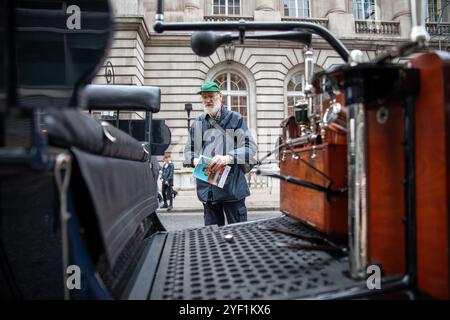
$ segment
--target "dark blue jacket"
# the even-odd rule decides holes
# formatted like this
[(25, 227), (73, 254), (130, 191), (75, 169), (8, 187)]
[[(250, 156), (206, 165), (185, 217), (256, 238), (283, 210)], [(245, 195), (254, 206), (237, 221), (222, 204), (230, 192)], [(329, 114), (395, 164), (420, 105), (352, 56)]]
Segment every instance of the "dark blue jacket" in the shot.
[(169, 162), (165, 168), (165, 162), (162, 167), (162, 172), (161, 177), (163, 181), (163, 182), (168, 181), (170, 185), (173, 185), (173, 179), (174, 167), (173, 163)]
[(205, 202), (237, 201), (247, 197), (250, 193), (243, 168), (244, 163), (256, 163), (256, 144), (249, 130), (245, 121), (240, 113), (229, 111), (224, 109), (216, 123), (227, 132), (226, 136), (212, 125), (210, 116), (203, 114), (196, 118), (191, 128), (189, 138), (185, 148), (185, 164), (189, 165), (193, 167), (193, 159), (203, 155), (211, 158), (215, 155), (223, 155), (227, 154), (233, 156), (233, 161), (229, 175), (223, 188), (218, 187), (196, 179), (197, 189), (197, 195), (200, 201)]

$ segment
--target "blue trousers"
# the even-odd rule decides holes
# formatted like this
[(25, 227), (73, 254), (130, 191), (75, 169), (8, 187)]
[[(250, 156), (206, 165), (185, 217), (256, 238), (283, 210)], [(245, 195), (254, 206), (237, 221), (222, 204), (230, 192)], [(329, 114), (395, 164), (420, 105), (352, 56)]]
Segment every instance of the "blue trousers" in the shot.
[(247, 221), (247, 209), (245, 205), (245, 198), (235, 202), (209, 202), (203, 203), (204, 209), (204, 219), (205, 225), (211, 225), (216, 224), (219, 226), (223, 226), (225, 223), (225, 215), (228, 224)]

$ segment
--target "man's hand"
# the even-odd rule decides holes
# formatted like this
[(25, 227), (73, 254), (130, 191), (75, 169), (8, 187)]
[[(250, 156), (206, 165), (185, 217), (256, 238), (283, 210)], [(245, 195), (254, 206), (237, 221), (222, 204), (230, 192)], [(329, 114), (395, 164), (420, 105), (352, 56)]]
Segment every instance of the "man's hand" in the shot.
[(224, 166), (229, 164), (232, 161), (231, 156), (227, 155), (223, 156), (219, 155), (215, 155), (217, 156), (214, 156), (211, 163), (208, 167), (209, 170), (213, 172), (215, 172), (219, 170)]
[(195, 167), (196, 167), (199, 161), (199, 158), (194, 158), (193, 162), (194, 166)]

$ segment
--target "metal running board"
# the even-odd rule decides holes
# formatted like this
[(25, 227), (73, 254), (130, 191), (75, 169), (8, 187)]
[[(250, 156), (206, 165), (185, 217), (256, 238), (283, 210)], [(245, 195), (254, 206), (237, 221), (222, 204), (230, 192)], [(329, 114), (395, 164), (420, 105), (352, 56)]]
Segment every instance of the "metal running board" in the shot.
[(139, 270), (130, 282), (129, 288), (123, 296), (122, 299), (131, 300), (147, 300), (160, 257), (160, 255), (163, 249), (167, 234), (168, 233), (158, 233), (153, 235), (152, 238), (144, 252), (140, 260), (139, 266)]

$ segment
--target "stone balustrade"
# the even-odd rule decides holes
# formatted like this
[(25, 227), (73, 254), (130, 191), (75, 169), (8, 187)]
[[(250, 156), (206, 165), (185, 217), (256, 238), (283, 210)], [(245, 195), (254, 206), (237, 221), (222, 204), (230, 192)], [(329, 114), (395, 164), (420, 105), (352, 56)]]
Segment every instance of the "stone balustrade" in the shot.
[(255, 19), (251, 16), (245, 16), (219, 15), (213, 15), (209, 16), (204, 16), (204, 20), (207, 21), (236, 21), (243, 20), (248, 21), (252, 21)]
[(372, 34), (389, 35), (391, 36), (396, 35), (400, 35), (400, 23), (396, 21), (387, 21), (365, 20), (355, 20), (355, 33), (362, 34)]
[(430, 23), (426, 23), (426, 28), (428, 32), (431, 36), (449, 36), (450, 34), (450, 23), (446, 23), (428, 22)]
[(282, 17), (282, 21), (291, 22), (306, 22), (320, 25), (326, 28), (328, 28), (328, 18), (308, 18), (290, 17), (284, 16), (286, 17)]

